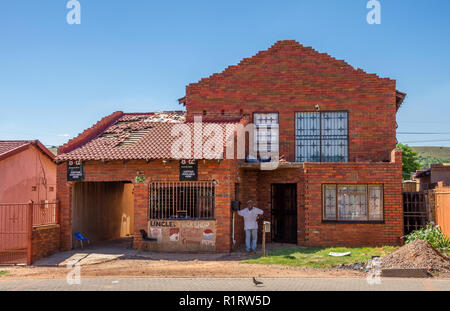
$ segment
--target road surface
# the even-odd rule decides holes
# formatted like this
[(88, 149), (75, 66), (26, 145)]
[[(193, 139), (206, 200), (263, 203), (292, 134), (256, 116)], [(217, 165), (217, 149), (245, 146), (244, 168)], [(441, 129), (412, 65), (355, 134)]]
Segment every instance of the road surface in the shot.
[(250, 278), (139, 278), (133, 277), (129, 278), (99, 277), (97, 278), (81, 278), (81, 284), (68, 284), (67, 280), (59, 278), (51, 279), (24, 279), (0, 278), (0, 291), (118, 291), (224, 291), (343, 291), (446, 291), (450, 291), (450, 279), (382, 279), (380, 284), (370, 285), (364, 278), (257, 278), (265, 284), (256, 288)]

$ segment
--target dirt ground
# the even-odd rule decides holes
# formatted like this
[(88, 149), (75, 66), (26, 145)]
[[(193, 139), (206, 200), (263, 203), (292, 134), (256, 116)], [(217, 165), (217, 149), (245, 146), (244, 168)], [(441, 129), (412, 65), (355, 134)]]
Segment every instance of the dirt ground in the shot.
[[(7, 271), (7, 273), (0, 273), (0, 279), (12, 278), (65, 278), (70, 269), (66, 267), (65, 260), (75, 254), (84, 256), (97, 253), (103, 254), (100, 258), (104, 258), (106, 254), (121, 254), (117, 259), (108, 260), (94, 264), (81, 265), (81, 277), (165, 277), (169, 278), (178, 277), (277, 277), (315, 277), (320, 278), (327, 277), (334, 278), (338, 277), (365, 278), (367, 274), (362, 270), (343, 269), (335, 268), (322, 269), (307, 267), (299, 267), (279, 265), (248, 264), (241, 261), (258, 255), (250, 255), (243, 251), (236, 251), (230, 254), (166, 254), (152, 253), (145, 255), (126, 248), (130, 241), (113, 241), (113, 242), (86, 250), (55, 254), (53, 261), (46, 262), (42, 265), (37, 264), (31, 267), (21, 266), (0, 267), (0, 271)], [(450, 275), (446, 274), (435, 275), (439, 278), (450, 278)], [(288, 247), (284, 245), (272, 244), (270, 248)]]
[[(315, 277), (365, 277), (365, 273), (358, 271), (334, 269), (317, 269), (305, 267), (292, 267), (269, 265), (249, 264), (239, 263), (239, 261), (201, 261), (197, 260), (185, 261), (153, 260), (139, 259), (119, 259), (103, 263), (81, 267), (81, 277), (111, 277), (115, 276), (126, 277), (220, 277)], [(0, 278), (64, 278), (70, 270), (65, 267), (0, 267), (0, 270), (9, 272)]]

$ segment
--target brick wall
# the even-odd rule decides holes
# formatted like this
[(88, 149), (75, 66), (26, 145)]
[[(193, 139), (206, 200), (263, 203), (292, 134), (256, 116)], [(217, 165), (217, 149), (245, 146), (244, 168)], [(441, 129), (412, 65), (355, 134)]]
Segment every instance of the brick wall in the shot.
[(42, 258), (44, 258), (58, 252), (60, 248), (60, 225), (51, 225), (47, 226), (33, 227), (32, 238), (32, 263), (33, 263)]
[[(164, 163), (161, 159), (148, 162), (144, 161), (114, 161), (104, 163), (100, 161), (90, 161), (85, 163), (85, 181), (99, 182), (118, 181), (131, 181), (134, 185), (134, 227), (135, 245), (139, 246), (141, 238), (139, 230), (143, 229), (147, 230), (148, 224), (148, 214), (149, 202), (148, 183), (152, 181), (179, 181), (179, 161), (174, 160)], [(199, 180), (217, 180), (216, 193), (216, 227), (217, 231), (216, 242), (216, 252), (229, 252), (231, 248), (231, 213), (230, 202), (234, 196), (234, 186), (237, 176), (236, 160), (214, 161), (207, 161), (199, 160)], [(66, 182), (66, 163), (60, 163), (58, 167), (57, 175), (58, 191), (57, 195), (61, 208), (61, 246), (65, 251), (72, 248), (72, 218), (72, 182)], [(135, 183), (136, 172), (142, 172), (146, 179), (146, 183)]]
[[(271, 221), (271, 190), (272, 184), (297, 184), (297, 244), (305, 246), (333, 246), (337, 245), (354, 246), (387, 245), (398, 245), (403, 234), (403, 212), (402, 201), (401, 152), (394, 150), (391, 154), (391, 162), (387, 163), (383, 162), (371, 163), (367, 162), (339, 163), (304, 163), (302, 168), (286, 168), (273, 171), (245, 170), (241, 169), (241, 200), (244, 205), (250, 199), (265, 212), (259, 223), (259, 241), (261, 241), (262, 221)], [(322, 184), (384, 184), (384, 223), (371, 224), (365, 223), (328, 223), (322, 222)], [(237, 241), (242, 244), (244, 240), (243, 223), (236, 223)], [(267, 242), (271, 241), (270, 234), (267, 234)], [(242, 221), (241, 217), (237, 217), (238, 221)]]
[[(304, 200), (305, 212), (305, 239), (304, 244), (310, 246), (332, 246), (336, 245), (355, 246), (366, 246), (397, 245), (401, 243), (400, 238), (403, 234), (403, 221), (401, 163), (401, 151), (392, 151), (392, 163), (305, 163), (305, 196)], [(322, 223), (322, 187), (323, 183), (366, 184), (384, 184), (384, 224), (326, 223)]]
[(295, 112), (306, 111), (315, 111), (315, 104), (320, 105), (321, 111), (346, 110), (349, 114), (349, 161), (379, 161), (388, 160), (390, 152), (396, 146), (396, 85), (395, 81), (355, 69), (343, 61), (334, 59), (328, 55), (303, 46), (294, 41), (280, 41), (267, 50), (260, 52), (253, 57), (244, 59), (237, 66), (230, 66), (222, 72), (201, 80), (186, 87), (186, 99), (187, 119), (191, 119), (195, 115), (203, 115), (204, 119), (225, 119), (245, 115), (252, 117), (253, 112), (279, 112), (281, 150), (288, 161), (295, 161)]

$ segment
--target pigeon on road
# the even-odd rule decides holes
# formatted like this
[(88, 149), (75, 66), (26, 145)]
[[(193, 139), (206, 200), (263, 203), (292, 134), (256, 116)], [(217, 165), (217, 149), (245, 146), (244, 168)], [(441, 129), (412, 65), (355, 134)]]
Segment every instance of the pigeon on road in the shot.
[(253, 282), (255, 286), (263, 285), (264, 283), (255, 279), (255, 277), (253, 277)]

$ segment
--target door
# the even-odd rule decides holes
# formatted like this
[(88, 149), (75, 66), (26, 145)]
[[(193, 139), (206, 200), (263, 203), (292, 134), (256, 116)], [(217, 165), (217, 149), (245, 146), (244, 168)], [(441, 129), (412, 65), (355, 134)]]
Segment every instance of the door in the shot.
[(297, 184), (272, 184), (272, 207), (271, 211), (272, 219), (272, 242), (291, 243), (297, 244)]

